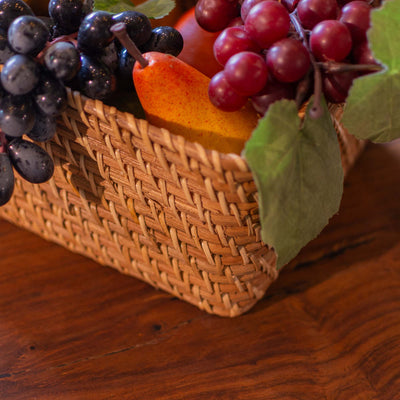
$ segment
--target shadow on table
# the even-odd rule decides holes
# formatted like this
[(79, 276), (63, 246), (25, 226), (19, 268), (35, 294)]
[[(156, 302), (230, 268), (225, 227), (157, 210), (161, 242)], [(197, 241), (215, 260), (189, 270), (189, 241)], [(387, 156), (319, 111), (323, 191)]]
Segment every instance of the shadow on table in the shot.
[(396, 141), (390, 144), (369, 144), (346, 179), (342, 201), (339, 213), (332, 218), (329, 224), (318, 237), (308, 244), (290, 264), (283, 268), (278, 278), (268, 290), (264, 299), (255, 307), (267, 307), (291, 294), (303, 292), (355, 264), (376, 260), (399, 242), (400, 230), (400, 141)]

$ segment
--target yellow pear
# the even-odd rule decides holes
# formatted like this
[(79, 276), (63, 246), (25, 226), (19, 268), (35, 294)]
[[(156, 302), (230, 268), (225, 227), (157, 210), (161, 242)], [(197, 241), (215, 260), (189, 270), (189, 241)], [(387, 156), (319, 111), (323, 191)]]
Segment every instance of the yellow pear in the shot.
[(143, 57), (149, 64), (143, 67), (140, 63), (136, 62), (133, 71), (133, 79), (137, 94), (144, 110), (148, 121), (154, 125), (168, 129), (170, 132), (184, 136), (187, 140), (200, 143), (205, 147), (227, 153), (233, 152), (239, 154), (244, 147), (244, 143), (250, 136), (258, 121), (258, 115), (250, 105), (245, 106), (241, 110), (233, 112), (226, 112), (218, 109), (210, 101), (208, 95), (209, 78), (191, 66), (171, 55), (157, 52), (143, 53)]

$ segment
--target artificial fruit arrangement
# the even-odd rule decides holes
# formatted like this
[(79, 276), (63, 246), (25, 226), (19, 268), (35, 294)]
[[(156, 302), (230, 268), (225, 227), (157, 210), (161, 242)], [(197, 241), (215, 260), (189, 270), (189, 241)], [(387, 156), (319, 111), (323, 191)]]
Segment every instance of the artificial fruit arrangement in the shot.
[[(20, 173), (12, 157), (14, 143), (23, 141), (24, 146), (35, 147), (32, 141), (49, 140), (55, 133), (55, 120), (66, 104), (65, 85), (87, 96), (112, 104), (116, 96), (128, 103), (133, 98), (135, 116), (146, 116), (151, 123), (215, 151), (240, 154), (252, 171), (257, 186), (262, 239), (276, 250), (278, 269), (290, 261), (300, 249), (319, 233), (339, 208), (343, 187), (343, 172), (339, 145), (329, 109), (332, 102), (344, 107), (343, 124), (357, 138), (389, 142), (400, 135), (396, 103), (399, 99), (399, 73), (400, 51), (397, 25), (400, 20), (400, 0), (389, 0), (373, 6), (363, 1), (276, 0), (199, 0), (192, 12), (192, 19), (202, 30), (216, 36), (210, 56), (216, 66), (215, 73), (198, 70), (200, 64), (179, 58), (185, 44), (181, 21), (174, 27), (152, 27), (150, 18), (159, 18), (169, 13), (175, 4), (170, 0), (150, 0), (136, 7), (128, 1), (98, 0), (93, 3), (80, 0), (50, 0), (48, 17), (38, 18), (23, 0), (0, 0), (0, 28), (4, 31), (1, 38), (0, 55), (4, 67), (1, 76), (3, 94), (0, 109), (0, 120), (2, 157), (12, 162), (0, 171), (0, 197), (3, 205), (12, 195), (13, 175), (11, 164)], [(34, 52), (25, 50), (28, 25), (25, 21), (34, 18), (35, 34), (40, 31), (44, 39)], [(29, 74), (30, 86), (21, 90), (10, 84), (15, 76)], [(51, 168), (42, 163), (41, 154), (37, 161), (38, 168), (49, 172), (37, 181), (46, 181), (51, 175)], [(47, 132), (45, 139), (38, 139), (38, 132)], [(18, 102), (18, 113), (9, 104)], [(123, 97), (118, 90), (126, 90)]]
[[(214, 43), (214, 56), (224, 68), (211, 79), (209, 90), (210, 100), (221, 109), (236, 109), (249, 100), (260, 116), (258, 125), (245, 145), (242, 155), (252, 171), (259, 195), (258, 199), (263, 241), (273, 247), (278, 256), (277, 269), (289, 262), (303, 246), (319, 234), (339, 208), (343, 189), (343, 175), (340, 148), (330, 112), (333, 108), (343, 111), (341, 123), (348, 132), (361, 140), (384, 142), (400, 138), (400, 120), (398, 116), (400, 93), (400, 75), (398, 67), (400, 60), (399, 36), (397, 27), (400, 20), (400, 0), (388, 0), (380, 2), (322, 0), (244, 0), (240, 2), (221, 0), (198, 0), (195, 10), (197, 22), (206, 31), (219, 33)], [(233, 90), (237, 97), (224, 95)]]
[[(359, 0), (322, 2), (318, 0), (283, 1), (265, 0), (245, 0), (241, 2), (224, 0), (199, 0), (194, 10), (195, 21), (202, 30), (216, 35), (210, 58), (221, 66), (208, 83), (208, 100), (205, 96), (206, 79), (175, 59), (167, 62), (168, 56), (145, 55), (151, 65), (152, 56), (170, 66), (159, 70), (156, 87), (160, 87), (165, 70), (186, 71), (193, 80), (198, 75), (197, 91), (184, 74), (179, 71), (169, 83), (168, 92), (179, 94), (176, 98), (163, 96), (163, 108), (158, 105), (156, 97), (160, 94), (150, 88), (151, 67), (135, 63), (133, 75), (139, 98), (151, 122), (179, 134), (179, 122), (174, 121), (175, 117), (186, 119), (184, 136), (189, 140), (196, 141), (208, 148), (224, 152), (235, 151), (229, 146), (235, 142), (236, 114), (247, 119), (251, 128), (255, 110), (257, 114), (257, 126), (250, 132), (241, 127), (238, 132), (240, 141), (245, 143), (240, 152), (252, 171), (259, 195), (259, 206), (262, 240), (276, 250), (278, 269), (295, 257), (302, 247), (319, 234), (339, 208), (343, 190), (343, 172), (340, 149), (330, 110), (335, 103), (343, 112), (342, 122), (348, 131), (361, 140), (367, 139), (378, 142), (393, 140), (400, 136), (399, 123), (396, 109), (389, 105), (399, 97), (397, 64), (400, 58), (396, 27), (400, 19), (400, 0), (393, 0), (372, 4)], [(219, 109), (223, 115), (231, 115), (231, 120), (223, 123), (221, 134), (203, 135), (207, 130), (209, 118), (215, 123)], [(197, 97), (210, 113), (196, 107)], [(204, 47), (199, 43), (199, 54), (204, 55)], [(172, 102), (172, 109), (168, 109), (167, 102)], [(182, 21), (178, 21), (176, 27), (183, 26)], [(216, 107), (210, 109), (209, 101)], [(195, 58), (191, 64), (197, 65)]]

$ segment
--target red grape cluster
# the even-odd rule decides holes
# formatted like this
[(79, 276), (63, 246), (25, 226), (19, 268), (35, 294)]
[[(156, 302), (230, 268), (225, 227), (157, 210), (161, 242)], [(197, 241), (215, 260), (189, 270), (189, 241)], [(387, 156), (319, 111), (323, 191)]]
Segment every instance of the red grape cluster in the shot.
[(195, 14), (199, 25), (204, 29), (211, 32), (220, 32), (214, 44), (214, 57), (225, 68), (212, 78), (209, 87), (209, 97), (214, 105), (225, 111), (235, 111), (244, 106), (249, 98), (257, 112), (264, 114), (271, 103), (282, 98), (296, 99), (299, 107), (312, 92), (318, 90), (323, 93), (329, 102), (338, 103), (344, 102), (355, 77), (375, 70), (378, 64), (374, 59), (368, 45), (366, 33), (370, 26), (370, 12), (372, 7), (368, 1), (362, 0), (211, 0), (199, 0), (196, 5)]

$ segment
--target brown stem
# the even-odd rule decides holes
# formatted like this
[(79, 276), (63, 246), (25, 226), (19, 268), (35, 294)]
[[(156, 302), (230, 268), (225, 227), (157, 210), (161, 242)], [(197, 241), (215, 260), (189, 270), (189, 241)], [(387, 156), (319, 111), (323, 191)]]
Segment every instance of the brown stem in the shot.
[(51, 41), (48, 41), (45, 46), (36, 57), (36, 60), (43, 64), (43, 59), (45, 54), (49, 47), (58, 42), (67, 42), (72, 43), (76, 48), (77, 46), (77, 32), (66, 35), (62, 35), (57, 37)]
[(301, 109), (300, 108), (306, 99), (306, 98), (309, 94), (310, 89), (311, 85), (311, 73), (309, 70), (306, 75), (297, 85), (295, 97), (295, 101), (297, 105), (298, 108)]
[(127, 50), (130, 55), (140, 64), (142, 68), (145, 68), (149, 63), (143, 56), (140, 51), (135, 44), (131, 39), (128, 34), (126, 30), (126, 25), (123, 23), (117, 23), (110, 28), (111, 31), (117, 38), (121, 43)]
[(309, 112), (310, 116), (315, 119), (319, 118), (323, 114), (323, 110), (321, 105), (322, 87), (322, 81), (321, 72), (320, 68), (313, 55), (309, 47), (307, 36), (301, 24), (298, 19), (295, 11), (290, 14), (291, 22), (302, 39), (304, 45), (308, 51), (310, 56), (310, 60), (313, 68), (314, 74), (314, 97), (312, 107)]
[(349, 64), (329, 61), (327, 62), (318, 62), (319, 67), (323, 69), (327, 73), (339, 73), (351, 71), (362, 72), (375, 72), (380, 71), (384, 68), (382, 66), (375, 64)]

